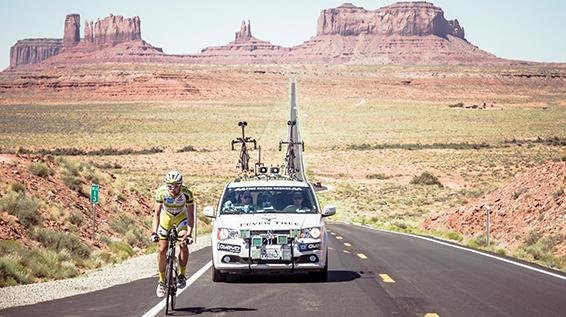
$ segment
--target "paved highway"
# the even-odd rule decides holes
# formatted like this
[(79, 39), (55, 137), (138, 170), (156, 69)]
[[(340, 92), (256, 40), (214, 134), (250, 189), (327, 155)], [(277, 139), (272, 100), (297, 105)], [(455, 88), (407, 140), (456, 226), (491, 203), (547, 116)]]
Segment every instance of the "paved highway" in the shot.
[[(329, 282), (316, 283), (304, 275), (277, 274), (231, 278), (226, 283), (211, 283), (210, 269), (200, 269), (210, 262), (210, 247), (192, 254), (190, 272), (195, 280), (177, 299), (178, 310), (173, 314), (179, 316), (305, 316), (310, 315), (327, 316), (419, 316), (423, 317), (448, 316), (566, 316), (566, 276), (561, 274), (550, 275), (461, 249), (410, 236), (374, 230), (354, 225), (338, 224), (330, 226)], [(161, 301), (154, 295), (156, 278), (149, 278), (91, 293), (33, 305), (12, 308), (0, 311), (0, 316), (142, 316)], [(194, 275), (198, 270), (205, 273), (197, 279)], [(157, 315), (164, 315), (163, 309)]]

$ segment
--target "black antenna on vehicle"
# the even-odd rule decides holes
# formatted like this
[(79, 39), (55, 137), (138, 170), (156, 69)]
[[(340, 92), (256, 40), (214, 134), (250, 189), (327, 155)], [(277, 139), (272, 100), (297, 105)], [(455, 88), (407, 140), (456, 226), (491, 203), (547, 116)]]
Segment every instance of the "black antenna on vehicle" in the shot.
[(249, 160), (250, 158), (247, 147), (247, 143), (253, 143), (254, 147), (253, 150), (257, 149), (257, 144), (256, 140), (245, 136), (245, 126), (247, 126), (247, 122), (241, 120), (237, 125), (241, 127), (242, 133), (242, 137), (237, 138), (231, 141), (231, 150), (235, 150), (234, 144), (242, 144), (240, 152), (239, 161), (237, 167), (239, 167), (242, 172), (249, 172)]
[(255, 164), (255, 172), (256, 176), (257, 176), (260, 170), (260, 168), (264, 166), (264, 165), (261, 161), (261, 147), (262, 146), (258, 145), (258, 160)]

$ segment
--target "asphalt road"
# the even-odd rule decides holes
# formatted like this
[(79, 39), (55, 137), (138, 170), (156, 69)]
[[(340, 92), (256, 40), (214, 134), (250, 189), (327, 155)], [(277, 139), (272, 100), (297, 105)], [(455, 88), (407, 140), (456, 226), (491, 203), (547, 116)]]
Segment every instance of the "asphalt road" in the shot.
[[(178, 296), (176, 316), (317, 316), (458, 316), (566, 316), (566, 280), (467, 251), (413, 237), (373, 230), (355, 225), (330, 225), (329, 282), (317, 283), (305, 275), (297, 274), (244, 275), (238, 278), (230, 277), (227, 283), (212, 283), (209, 270)], [(113, 287), (103, 290), (44, 303), (1, 310), (0, 316), (141, 316), (161, 301), (155, 297), (156, 277)], [(192, 254), (189, 274), (193, 274), (211, 260), (210, 247)]]

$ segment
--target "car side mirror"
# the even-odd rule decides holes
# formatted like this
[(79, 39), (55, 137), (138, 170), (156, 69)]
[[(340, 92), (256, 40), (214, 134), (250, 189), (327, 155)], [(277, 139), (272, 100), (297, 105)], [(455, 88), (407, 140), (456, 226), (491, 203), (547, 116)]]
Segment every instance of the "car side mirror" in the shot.
[(204, 209), (204, 215), (207, 217), (211, 218), (215, 218), (215, 214), (214, 209), (212, 206), (206, 206)]
[(336, 214), (336, 207), (331, 205), (326, 205), (325, 207), (324, 205), (324, 210), (322, 214), (322, 217), (326, 217), (331, 216)]

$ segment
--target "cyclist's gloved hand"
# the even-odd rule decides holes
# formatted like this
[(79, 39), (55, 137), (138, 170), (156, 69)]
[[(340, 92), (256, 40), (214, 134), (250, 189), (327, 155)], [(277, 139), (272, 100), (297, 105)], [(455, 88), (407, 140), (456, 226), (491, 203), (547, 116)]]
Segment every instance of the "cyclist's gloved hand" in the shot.
[(185, 244), (189, 245), (193, 243), (193, 241), (192, 237), (188, 236), (186, 236), (183, 241), (184, 241)]
[(154, 232), (151, 234), (150, 241), (153, 242), (157, 242), (159, 239), (159, 237), (156, 232)]

